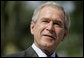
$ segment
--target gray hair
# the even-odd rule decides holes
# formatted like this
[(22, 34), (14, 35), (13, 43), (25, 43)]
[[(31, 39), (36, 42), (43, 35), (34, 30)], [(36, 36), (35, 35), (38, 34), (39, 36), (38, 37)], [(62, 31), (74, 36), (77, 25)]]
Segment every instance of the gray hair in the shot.
[(70, 25), (70, 17), (69, 17), (67, 13), (66, 15), (66, 13), (63, 8), (63, 7), (58, 4), (54, 2), (50, 1), (51, 2), (47, 2), (43, 4), (42, 5), (35, 9), (32, 19), (32, 21), (36, 22), (39, 16), (39, 14), (42, 8), (46, 6), (50, 6), (54, 8), (57, 8), (63, 11), (64, 15), (64, 25), (65, 29), (69, 29)]

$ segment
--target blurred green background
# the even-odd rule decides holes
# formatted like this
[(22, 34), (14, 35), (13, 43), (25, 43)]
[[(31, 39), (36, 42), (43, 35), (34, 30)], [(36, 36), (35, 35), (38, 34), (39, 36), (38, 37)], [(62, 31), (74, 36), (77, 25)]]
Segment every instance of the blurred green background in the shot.
[[(47, 2), (45, 1), (1, 1), (1, 56), (3, 56), (11, 54), (22, 51), (28, 48), (33, 42), (33, 37), (30, 32), (30, 21), (31, 21), (34, 9), (43, 3)], [(60, 44), (56, 50), (57, 53), (59, 57), (83, 57), (83, 1), (53, 1), (59, 3), (64, 7), (66, 12), (69, 13), (71, 20), (71, 24), (69, 34), (63, 42), (61, 43)]]

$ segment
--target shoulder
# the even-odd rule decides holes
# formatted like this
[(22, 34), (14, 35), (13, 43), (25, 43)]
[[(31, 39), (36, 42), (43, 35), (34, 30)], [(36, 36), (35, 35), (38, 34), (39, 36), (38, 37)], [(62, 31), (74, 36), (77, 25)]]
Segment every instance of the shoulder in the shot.
[(30, 47), (25, 50), (24, 51), (13, 54), (5, 56), (2, 57), (38, 57), (36, 53), (33, 49), (34, 48)]

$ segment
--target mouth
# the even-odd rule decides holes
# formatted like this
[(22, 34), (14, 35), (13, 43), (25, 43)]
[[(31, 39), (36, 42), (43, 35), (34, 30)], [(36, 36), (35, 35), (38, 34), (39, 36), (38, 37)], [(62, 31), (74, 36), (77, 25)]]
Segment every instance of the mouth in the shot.
[(43, 35), (49, 37), (55, 40), (55, 37), (50, 35)]

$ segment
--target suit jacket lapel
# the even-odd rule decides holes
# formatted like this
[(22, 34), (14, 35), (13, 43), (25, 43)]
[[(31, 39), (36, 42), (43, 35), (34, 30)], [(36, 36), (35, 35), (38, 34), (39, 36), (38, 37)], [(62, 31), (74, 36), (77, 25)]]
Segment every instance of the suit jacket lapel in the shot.
[(25, 57), (38, 57), (38, 56), (35, 51), (34, 51), (32, 47), (29, 47), (25, 52)]

